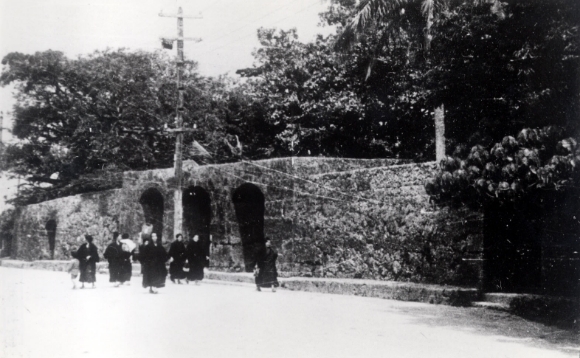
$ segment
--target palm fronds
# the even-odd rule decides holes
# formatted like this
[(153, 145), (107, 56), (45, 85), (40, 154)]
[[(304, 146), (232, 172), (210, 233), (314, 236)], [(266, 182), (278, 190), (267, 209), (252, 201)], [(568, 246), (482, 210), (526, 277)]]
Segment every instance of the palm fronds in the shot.
[(356, 14), (345, 27), (335, 43), (335, 49), (342, 50), (350, 48), (358, 40), (358, 36), (364, 32), (364, 30), (374, 24), (384, 21), (392, 12), (397, 11), (401, 8), (401, 6), (409, 2), (409, 0), (362, 0), (358, 6), (358, 9)]

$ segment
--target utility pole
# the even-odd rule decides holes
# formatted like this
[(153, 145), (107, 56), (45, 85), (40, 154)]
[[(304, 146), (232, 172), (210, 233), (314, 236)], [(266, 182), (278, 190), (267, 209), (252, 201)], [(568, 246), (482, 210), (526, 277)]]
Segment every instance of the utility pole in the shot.
[(3, 124), (3, 120), (4, 120), (3, 116), (3, 112), (1, 110), (0, 113), (0, 148), (3, 144), (3, 130), (4, 132)]
[(183, 98), (184, 86), (182, 82), (184, 62), (184, 56), (183, 49), (185, 40), (200, 42), (202, 39), (192, 38), (184, 38), (183, 29), (183, 18), (196, 19), (200, 19), (202, 16), (184, 16), (180, 6), (177, 14), (167, 14), (159, 13), (159, 17), (168, 17), (177, 18), (177, 38), (161, 38), (164, 48), (169, 43), (177, 42), (176, 81), (177, 99), (175, 125), (175, 129), (167, 131), (176, 133), (176, 139), (174, 159), (175, 184), (174, 199), (174, 225), (173, 236), (182, 232), (183, 209), (182, 206), (182, 152), (183, 132), (192, 130), (183, 129), (183, 119), (184, 105)]

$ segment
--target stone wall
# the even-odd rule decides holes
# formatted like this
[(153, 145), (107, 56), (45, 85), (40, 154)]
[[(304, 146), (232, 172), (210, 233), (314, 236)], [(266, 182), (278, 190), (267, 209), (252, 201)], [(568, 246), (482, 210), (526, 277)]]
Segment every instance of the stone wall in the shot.
[[(282, 275), (361, 278), (474, 286), (480, 277), (481, 239), (481, 217), (471, 213), (435, 209), (428, 201), (422, 184), (435, 170), (435, 163), (406, 164), (402, 161), (389, 159), (365, 160), (322, 158), (282, 158), (252, 162), (199, 166), (191, 162), (184, 163), (183, 189), (198, 187), (208, 194), (211, 210), (211, 263), (213, 270), (240, 271), (247, 269), (238, 221), (232, 198), (237, 189), (248, 183), (256, 187), (264, 196), (264, 234), (270, 237), (280, 254), (279, 267)], [(156, 191), (163, 202), (162, 235), (167, 244), (173, 237), (173, 192), (175, 185), (172, 169), (124, 173), (122, 189), (90, 195), (80, 195), (24, 207), (19, 216), (16, 258), (30, 260), (49, 257), (45, 226), (49, 219), (57, 220), (57, 259), (66, 256), (61, 244), (85, 232), (93, 233), (102, 251), (112, 231), (127, 232), (134, 236), (139, 232), (145, 219), (142, 197), (148, 191)]]
[[(266, 236), (271, 236), (278, 243), (288, 239), (293, 235), (292, 221), (283, 213), (290, 213), (295, 202), (294, 187), (298, 176), (314, 175), (326, 172), (338, 172), (355, 168), (364, 168), (397, 164), (405, 161), (393, 159), (379, 159), (365, 160), (330, 158), (280, 158), (253, 162), (242, 162), (226, 164), (197, 166), (190, 162), (184, 164), (183, 188), (199, 187), (208, 192), (211, 202), (211, 222), (210, 229), (212, 237), (211, 256), (212, 267), (216, 269), (235, 271), (244, 271), (243, 249), (232, 199), (233, 192), (244, 183), (250, 183), (257, 186), (265, 196), (265, 204), (264, 231)], [(165, 206), (163, 237), (168, 240), (173, 237), (173, 194), (174, 186), (173, 169), (165, 169), (137, 172), (126, 172), (123, 181), (123, 200), (127, 209), (121, 214), (120, 225), (122, 232), (138, 233), (144, 221), (144, 217), (139, 198), (148, 188), (155, 188), (163, 195)]]
[[(117, 231), (119, 227), (119, 214), (123, 208), (123, 203), (120, 199), (120, 189), (95, 193), (83, 194), (57, 199), (27, 206), (19, 209), (15, 226), (15, 238), (12, 248), (12, 257), (28, 260), (39, 260), (48, 259), (65, 260), (70, 259), (70, 249), (80, 246), (84, 241), (80, 236), (86, 234), (92, 235), (95, 239), (94, 243), (99, 247), (101, 254), (112, 236), (112, 232)], [(51, 253), (46, 225), (52, 219), (56, 224), (56, 229), (54, 254)]]
[(426, 179), (433, 175), (436, 168), (435, 163), (397, 165), (305, 175), (298, 169), (293, 173), (306, 179), (294, 181), (293, 203), (288, 211), (278, 205), (281, 214), (276, 217), (288, 223), (270, 232), (283, 255), (279, 260), (282, 270), (305, 276), (361, 278), (474, 286), (478, 284), (481, 275), (482, 251), (482, 215), (464, 210), (440, 209), (430, 204), (423, 186)]

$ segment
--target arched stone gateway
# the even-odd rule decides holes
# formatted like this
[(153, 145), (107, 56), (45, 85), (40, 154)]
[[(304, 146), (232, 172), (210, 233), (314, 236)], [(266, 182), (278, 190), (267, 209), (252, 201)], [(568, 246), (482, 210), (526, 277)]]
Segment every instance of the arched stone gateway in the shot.
[(159, 190), (155, 188), (149, 188), (140, 196), (139, 202), (142, 206), (145, 218), (145, 222), (153, 225), (153, 232), (157, 234), (158, 239), (161, 240), (162, 236), (163, 228), (164, 204), (164, 200), (163, 196)]
[(56, 221), (51, 219), (46, 223), (45, 228), (47, 232), (48, 242), (49, 242), (50, 260), (54, 259), (55, 249), (55, 244), (56, 232), (57, 226)]
[(183, 209), (184, 237), (186, 240), (195, 235), (198, 235), (206, 251), (206, 255), (209, 256), (210, 240), (210, 226), (212, 217), (211, 206), (211, 199), (209, 193), (204, 189), (198, 186), (190, 186), (183, 192), (182, 201)]
[(257, 186), (249, 183), (243, 184), (234, 191), (232, 198), (238, 223), (240, 236), (242, 241), (245, 267), (246, 272), (251, 272), (256, 264), (255, 253), (258, 247), (264, 244), (264, 223), (265, 201), (264, 195)]

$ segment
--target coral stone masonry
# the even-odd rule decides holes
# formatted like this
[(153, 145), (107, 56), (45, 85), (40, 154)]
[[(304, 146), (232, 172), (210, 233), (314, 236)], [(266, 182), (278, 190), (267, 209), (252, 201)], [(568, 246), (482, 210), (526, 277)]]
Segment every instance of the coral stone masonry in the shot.
[[(481, 278), (482, 238), (482, 215), (464, 210), (438, 209), (431, 204), (423, 186), (436, 169), (436, 163), (412, 164), (393, 159), (371, 159), (304, 158), (300, 157), (199, 166), (193, 162), (183, 162), (183, 233), (186, 238), (198, 234), (210, 254), (210, 265), (213, 270), (240, 272), (251, 270), (255, 262), (254, 251), (268, 236), (279, 253), (278, 268), (282, 276), (354, 278), (454, 285), (476, 287)], [(115, 231), (129, 234), (135, 239), (144, 223), (149, 223), (167, 246), (173, 238), (173, 191), (175, 184), (172, 169), (124, 172), (122, 189), (67, 197), (19, 208), (12, 251), (12, 258), (28, 260), (68, 259), (73, 246), (79, 246), (81, 235), (92, 234), (101, 254)]]

